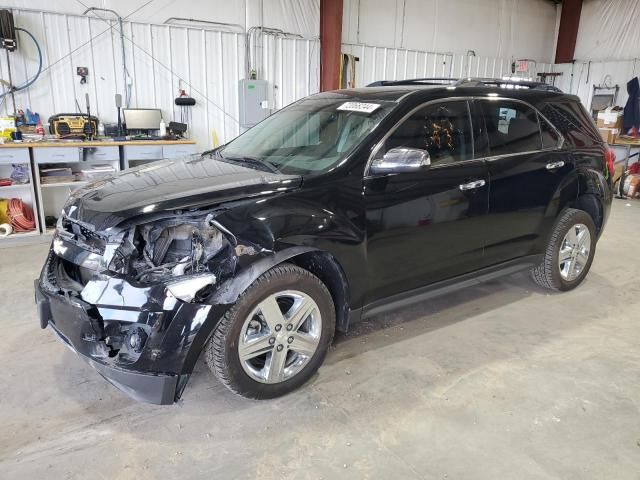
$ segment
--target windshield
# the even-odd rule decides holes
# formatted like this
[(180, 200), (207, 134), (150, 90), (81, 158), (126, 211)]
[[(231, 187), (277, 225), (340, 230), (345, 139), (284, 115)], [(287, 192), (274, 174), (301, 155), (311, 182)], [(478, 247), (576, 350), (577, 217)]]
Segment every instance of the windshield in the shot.
[(221, 159), (239, 163), (250, 167), (288, 174), (311, 174), (327, 172), (341, 163), (348, 155), (394, 107), (396, 103), (379, 101), (363, 103), (362, 102), (310, 97), (300, 101), (272, 115), (216, 152)]

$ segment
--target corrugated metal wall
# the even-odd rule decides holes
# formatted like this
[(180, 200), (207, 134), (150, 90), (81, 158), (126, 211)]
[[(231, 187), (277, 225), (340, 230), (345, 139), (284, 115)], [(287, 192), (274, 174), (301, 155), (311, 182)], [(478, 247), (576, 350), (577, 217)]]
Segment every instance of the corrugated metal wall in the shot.
[[(181, 87), (197, 101), (188, 116), (192, 136), (202, 149), (212, 147), (215, 137), (222, 144), (239, 134), (238, 81), (245, 76), (245, 35), (190, 27), (124, 22), (126, 68), (128, 81), (124, 79), (120, 34), (117, 22), (102, 18), (20, 9), (14, 11), (17, 26), (27, 29), (37, 38), (42, 48), (44, 71), (33, 87), (15, 94), (18, 108), (28, 108), (39, 113), (45, 122), (53, 113), (77, 112), (76, 99), (85, 110), (85, 93), (89, 93), (93, 111), (103, 122), (114, 122), (116, 118), (114, 95), (120, 93), (127, 97), (132, 108), (160, 107), (166, 119), (180, 121), (182, 112), (173, 102)], [(356, 69), (356, 86), (362, 86), (377, 80), (425, 77), (501, 77), (510, 73), (511, 59), (473, 56), (343, 43), (343, 51), (360, 57)], [(270, 103), (274, 110), (319, 90), (319, 40), (313, 39), (285, 38), (264, 34), (257, 52), (259, 77), (270, 81)], [(20, 85), (36, 72), (38, 63), (37, 50), (29, 38), (21, 32), (18, 52), (9, 55), (15, 84)], [(88, 84), (81, 85), (75, 69), (80, 66), (89, 67)], [(537, 63), (527, 75), (534, 77), (538, 71), (552, 71), (552, 65)], [(12, 111), (9, 96), (2, 98), (1, 116)], [(6, 59), (0, 54), (0, 78), (7, 78)]]
[[(155, 107), (163, 109), (164, 118), (180, 120), (182, 111), (172, 103), (181, 87), (197, 101), (190, 114), (191, 135), (202, 149), (212, 146), (214, 134), (222, 144), (239, 134), (238, 116), (238, 81), (245, 76), (245, 35), (196, 28), (128, 22), (124, 20), (124, 28), (129, 104), (133, 108)], [(45, 122), (53, 113), (76, 112), (76, 98), (84, 112), (85, 106), (84, 95), (89, 92), (93, 111), (103, 122), (114, 122), (117, 116), (114, 99), (116, 93), (126, 94), (119, 27), (117, 23), (98, 18), (22, 9), (14, 11), (16, 25), (30, 31), (40, 42), (44, 59), (44, 72), (31, 88), (16, 94), (17, 107), (38, 111)], [(319, 90), (319, 41), (312, 39), (283, 38), (265, 35), (262, 44), (263, 77), (272, 85), (272, 106), (278, 108)], [(27, 36), (20, 32), (19, 51), (10, 55), (14, 84), (20, 85), (37, 71), (38, 57), (36, 48)], [(75, 68), (79, 66), (89, 67), (88, 83), (81, 86)], [(10, 99), (5, 96), (0, 114), (5, 115), (12, 110)], [(6, 58), (0, 58), (0, 78), (7, 78)]]
[[(459, 78), (463, 77), (500, 78), (504, 76), (511, 76), (512, 59), (475, 56), (470, 56), (459, 54), (438, 53), (407, 49), (390, 48), (352, 44), (343, 44), (343, 52), (357, 56), (359, 60), (356, 64), (356, 86), (362, 86), (378, 80), (399, 80), (415, 78), (436, 77)], [(553, 72), (553, 64), (530, 62), (530, 71), (525, 75), (535, 79), (538, 72)]]
[(577, 61), (572, 64), (557, 64), (556, 71), (564, 73), (558, 80), (558, 85), (563, 91), (579, 96), (583, 104), (589, 108), (593, 94), (593, 85), (619, 86), (619, 91), (616, 103), (621, 106), (625, 105), (628, 98), (626, 87), (627, 82), (640, 74), (640, 59), (631, 59), (629, 60), (596, 61)]

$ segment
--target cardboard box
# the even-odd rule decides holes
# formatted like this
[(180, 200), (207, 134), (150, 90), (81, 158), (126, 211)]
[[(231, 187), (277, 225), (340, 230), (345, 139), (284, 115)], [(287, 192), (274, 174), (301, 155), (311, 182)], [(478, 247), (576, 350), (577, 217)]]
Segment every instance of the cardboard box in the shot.
[(598, 130), (602, 139), (609, 144), (613, 144), (617, 138), (618, 134), (621, 131), (615, 128), (600, 128), (599, 126)]
[(597, 117), (597, 128), (606, 128), (617, 129), (618, 133), (623, 127), (623, 109), (620, 107), (610, 107), (606, 109), (598, 112)]

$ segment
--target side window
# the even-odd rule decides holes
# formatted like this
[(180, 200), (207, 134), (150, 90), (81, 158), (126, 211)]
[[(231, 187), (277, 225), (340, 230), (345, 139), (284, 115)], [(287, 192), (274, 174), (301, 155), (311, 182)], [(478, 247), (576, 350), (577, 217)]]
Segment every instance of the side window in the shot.
[(558, 134), (554, 128), (550, 125), (548, 121), (541, 117), (539, 117), (540, 126), (541, 128), (542, 144), (543, 148), (547, 149), (551, 148), (555, 148), (559, 145), (560, 139)]
[(385, 152), (393, 148), (410, 148), (427, 150), (430, 156), (432, 165), (445, 164), (466, 160), (473, 158), (473, 147), (469, 112), (466, 101), (454, 101), (429, 105), (416, 111), (399, 126), (387, 140), (384, 148)]
[(533, 151), (541, 149), (541, 138), (537, 113), (529, 107), (518, 102), (495, 100), (497, 101), (482, 101), (487, 132), (489, 140), (490, 154), (497, 155)]

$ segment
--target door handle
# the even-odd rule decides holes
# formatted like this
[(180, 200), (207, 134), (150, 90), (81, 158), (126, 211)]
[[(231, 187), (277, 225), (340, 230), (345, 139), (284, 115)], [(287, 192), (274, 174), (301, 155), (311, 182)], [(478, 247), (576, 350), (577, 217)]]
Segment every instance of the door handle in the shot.
[(462, 191), (466, 191), (476, 189), (482, 187), (486, 184), (485, 180), (477, 180), (462, 184), (459, 185), (459, 189)]
[(555, 162), (552, 162), (547, 164), (546, 167), (547, 170), (552, 170), (563, 167), (565, 164), (565, 162), (563, 161), (559, 161)]

